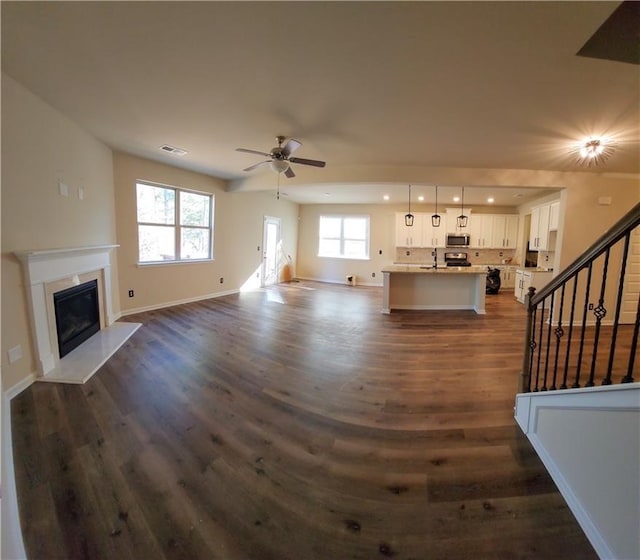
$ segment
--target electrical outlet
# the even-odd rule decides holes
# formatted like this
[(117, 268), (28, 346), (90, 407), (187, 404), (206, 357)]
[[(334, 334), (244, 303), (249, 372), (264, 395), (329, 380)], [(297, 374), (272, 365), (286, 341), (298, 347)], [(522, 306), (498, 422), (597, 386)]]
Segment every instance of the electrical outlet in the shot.
[(478, 257), (479, 257), (479, 252), (475, 252), (475, 256)]
[(375, 274), (376, 276), (375, 272), (372, 272), (372, 277), (376, 278), (375, 277)]
[(224, 282), (224, 278), (222, 277), (221, 276), (219, 280), (220, 284), (223, 284)]
[(410, 251), (406, 251), (406, 256), (410, 256), (411, 254), (411, 252)]
[(544, 260), (546, 262), (548, 262), (549, 258), (548, 254), (547, 256), (546, 254)]
[(593, 310), (594, 309), (594, 305), (593, 303), (589, 303), (588, 308), (589, 310)]
[(258, 253), (260, 251), (260, 247), (258, 244), (257, 249)]
[(128, 296), (129, 298), (133, 298), (134, 296), (134, 290), (129, 290), (128, 292)]
[(381, 254), (382, 256), (383, 252), (380, 248), (379, 253), (380, 256)]

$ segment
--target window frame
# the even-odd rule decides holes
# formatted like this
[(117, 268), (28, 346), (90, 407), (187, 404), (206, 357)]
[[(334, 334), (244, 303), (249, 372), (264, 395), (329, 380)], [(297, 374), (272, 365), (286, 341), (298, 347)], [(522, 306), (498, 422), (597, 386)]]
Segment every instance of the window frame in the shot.
[[(211, 193), (144, 180), (136, 180), (135, 185), (137, 252), (137, 266), (154, 266), (210, 262), (214, 261), (214, 223), (215, 195)], [(153, 187), (173, 191), (175, 202), (174, 206), (173, 223), (169, 224), (158, 222), (144, 222), (138, 220), (138, 185)], [(140, 226), (166, 227), (174, 229), (174, 254), (175, 258), (163, 260), (141, 261), (140, 240)], [(181, 220), (181, 193), (197, 195), (207, 197), (209, 202), (209, 219), (207, 226), (191, 225), (182, 225)], [(197, 229), (209, 231), (209, 257), (194, 259), (188, 259), (182, 258), (182, 229)]]
[[(320, 214), (318, 221), (318, 258), (336, 258), (350, 260), (370, 260), (370, 215), (366, 214)], [(362, 219), (366, 220), (366, 233), (364, 241), (365, 247), (365, 256), (344, 255), (345, 242), (350, 240), (357, 241), (363, 241), (358, 239), (345, 238), (344, 227), (345, 219)], [(322, 239), (337, 239), (339, 238), (322, 238), (320, 233), (322, 218), (338, 218), (341, 220), (340, 225), (340, 235), (339, 240), (340, 244), (340, 255), (327, 255), (321, 253), (321, 245)]]

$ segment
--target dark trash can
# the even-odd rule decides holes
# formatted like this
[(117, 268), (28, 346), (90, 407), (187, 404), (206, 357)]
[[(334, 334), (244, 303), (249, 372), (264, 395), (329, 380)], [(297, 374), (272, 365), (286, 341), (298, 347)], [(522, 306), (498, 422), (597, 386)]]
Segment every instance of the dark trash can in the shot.
[(501, 286), (500, 269), (488, 267), (488, 270), (486, 280), (486, 294), (497, 294)]

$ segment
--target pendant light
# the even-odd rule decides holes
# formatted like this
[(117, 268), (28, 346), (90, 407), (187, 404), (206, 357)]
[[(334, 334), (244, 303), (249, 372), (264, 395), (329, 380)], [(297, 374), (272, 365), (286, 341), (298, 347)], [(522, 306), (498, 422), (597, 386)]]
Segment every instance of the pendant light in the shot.
[(431, 216), (432, 226), (433, 227), (439, 227), (440, 225), (441, 217), (438, 213), (438, 187), (436, 184), (435, 190), (436, 188), (435, 199), (435, 213)]
[(405, 226), (410, 227), (412, 227), (414, 222), (414, 216), (411, 212), (411, 185), (409, 185), (409, 203), (408, 212), (405, 216)]
[(467, 226), (468, 222), (468, 218), (469, 217), (464, 214), (464, 187), (462, 187), (461, 208), (461, 213), (457, 218), (457, 227), (462, 228), (468, 227)]

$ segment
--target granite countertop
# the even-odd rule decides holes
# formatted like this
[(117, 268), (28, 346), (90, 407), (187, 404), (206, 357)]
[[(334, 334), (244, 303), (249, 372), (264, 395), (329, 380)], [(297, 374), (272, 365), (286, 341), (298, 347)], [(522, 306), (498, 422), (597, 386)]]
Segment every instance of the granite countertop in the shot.
[(487, 270), (487, 265), (476, 265), (465, 267), (449, 267), (439, 265), (437, 269), (434, 269), (432, 265), (407, 264), (401, 265), (396, 264), (384, 267), (381, 272), (396, 273), (436, 274), (486, 274)]

